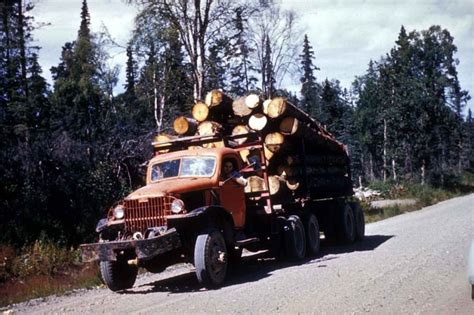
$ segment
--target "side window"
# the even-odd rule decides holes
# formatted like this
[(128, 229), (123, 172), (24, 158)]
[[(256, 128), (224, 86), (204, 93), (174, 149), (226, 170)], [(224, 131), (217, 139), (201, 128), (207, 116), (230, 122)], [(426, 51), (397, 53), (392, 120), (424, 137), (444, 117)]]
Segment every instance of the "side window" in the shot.
[(220, 175), (223, 180), (225, 180), (231, 177), (234, 172), (238, 172), (239, 171), (238, 167), (238, 163), (235, 157), (226, 157), (222, 160), (221, 171)]

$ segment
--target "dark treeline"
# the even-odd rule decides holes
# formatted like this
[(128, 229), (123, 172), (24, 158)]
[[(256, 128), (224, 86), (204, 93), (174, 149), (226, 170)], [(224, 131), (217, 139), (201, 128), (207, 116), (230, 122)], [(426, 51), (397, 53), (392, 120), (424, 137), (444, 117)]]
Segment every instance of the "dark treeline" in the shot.
[[(129, 191), (143, 184), (144, 164), (151, 156), (150, 142), (157, 132), (168, 132), (174, 117), (188, 113), (195, 100), (202, 99), (206, 91), (219, 87), (233, 97), (256, 91), (264, 97), (285, 96), (316, 118), (348, 146), (352, 159), (354, 179), (367, 183), (375, 180), (414, 181), (442, 185), (452, 176), (474, 167), (474, 121), (470, 110), (465, 118), (463, 111), (469, 96), (458, 82), (453, 39), (447, 30), (434, 25), (425, 31), (407, 33), (403, 26), (393, 49), (377, 62), (370, 61), (366, 74), (357, 78), (350, 90), (343, 89), (337, 80), (316, 80), (317, 59), (308, 37), (300, 38), (294, 12), (283, 10), (271, 0), (250, 2), (220, 1), (202, 3), (183, 0), (184, 6), (174, 1), (142, 0), (128, 1), (139, 8), (132, 37), (126, 45), (127, 63), (121, 67), (127, 72), (122, 94), (114, 95), (120, 69), (109, 66), (108, 45), (114, 41), (105, 34), (96, 34), (90, 31), (90, 17), (86, 0), (82, 2), (81, 19), (76, 38), (63, 44), (59, 64), (51, 69), (53, 84), (49, 85), (43, 77), (32, 35), (35, 26), (29, 1), (16, 0), (0, 2), (0, 231), (0, 242), (20, 246), (38, 239), (52, 239), (64, 245), (74, 245), (94, 239), (94, 226), (104, 211)], [(279, 87), (287, 74), (297, 72), (301, 75), (301, 93), (297, 95)]]

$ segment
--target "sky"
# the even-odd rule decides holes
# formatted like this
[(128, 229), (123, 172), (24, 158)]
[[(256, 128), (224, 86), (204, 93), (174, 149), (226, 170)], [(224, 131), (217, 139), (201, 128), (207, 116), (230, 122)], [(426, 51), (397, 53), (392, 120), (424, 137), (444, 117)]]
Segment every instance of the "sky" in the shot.
[[(450, 31), (458, 50), (455, 56), (460, 62), (457, 67), (461, 87), (469, 92), (474, 99), (474, 0), (296, 0), (281, 0), (284, 8), (296, 10), (301, 31), (301, 43), (306, 33), (315, 52), (315, 64), (321, 69), (315, 73), (319, 82), (327, 78), (340, 80), (342, 87), (349, 88), (355, 77), (365, 74), (370, 60), (378, 60), (394, 46), (402, 24), (408, 32), (415, 30), (419, 31), (427, 29), (432, 25), (438, 25)], [(36, 6), (32, 13), (37, 22), (45, 22), (51, 24), (35, 31), (34, 36), (37, 43), (41, 47), (40, 60), (45, 75), (51, 83), (50, 68), (58, 64), (62, 46), (68, 41), (72, 41), (76, 38), (80, 22), (80, 12), (82, 0), (37, 0)], [(134, 6), (126, 5), (123, 0), (88, 0), (92, 31), (99, 32), (104, 24), (118, 43), (125, 45), (130, 37), (134, 18), (138, 10)], [(123, 49), (111, 50), (112, 64), (125, 65), (126, 57)], [(119, 85), (116, 90), (120, 91), (124, 82), (124, 66), (122, 66)], [(298, 81), (288, 82), (287, 88), (299, 90)], [(468, 107), (474, 111), (474, 100), (469, 100)]]

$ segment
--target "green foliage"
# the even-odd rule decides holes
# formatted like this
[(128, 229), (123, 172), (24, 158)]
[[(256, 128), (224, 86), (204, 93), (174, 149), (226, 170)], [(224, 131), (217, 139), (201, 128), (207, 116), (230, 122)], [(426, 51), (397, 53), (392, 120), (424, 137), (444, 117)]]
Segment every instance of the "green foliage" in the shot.
[(454, 57), (456, 47), (449, 32), (438, 26), (433, 26), (426, 30), (419, 32), (414, 31), (408, 34), (402, 26), (394, 48), (376, 64), (371, 61), (366, 75), (357, 79), (354, 85), (354, 91), (359, 97), (357, 102), (356, 119), (361, 148), (361, 174), (366, 174), (367, 180), (384, 179), (391, 174), (395, 180), (406, 179), (443, 186), (447, 179), (445, 174), (455, 173), (459, 174), (467, 165), (466, 151), (468, 146), (464, 145), (467, 134), (463, 128), (462, 109), (469, 98), (468, 93), (461, 89), (457, 76), (456, 66), (458, 61)]

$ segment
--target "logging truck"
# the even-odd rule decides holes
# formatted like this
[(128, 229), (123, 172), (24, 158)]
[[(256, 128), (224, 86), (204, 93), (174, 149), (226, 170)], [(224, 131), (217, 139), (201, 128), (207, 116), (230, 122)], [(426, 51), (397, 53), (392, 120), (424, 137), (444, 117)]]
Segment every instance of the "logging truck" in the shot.
[(206, 101), (194, 105), (192, 118), (180, 117), (174, 121), (175, 136), (159, 135), (153, 143), (155, 155), (148, 163), (145, 186), (133, 192), (109, 210), (106, 217), (97, 224), (96, 230), (99, 235), (99, 242), (81, 245), (83, 261), (99, 261), (102, 278), (110, 290), (115, 291), (131, 288), (135, 281), (139, 266), (156, 273), (177, 262), (187, 262), (194, 265), (198, 281), (205, 287), (217, 287), (224, 283), (229, 265), (238, 262), (244, 249), (251, 252), (265, 250), (276, 257), (297, 260), (319, 254), (321, 233), (327, 241), (349, 244), (364, 239), (364, 213), (353, 197), (349, 158), (346, 148), (312, 118), (282, 98), (276, 98), (265, 102), (253, 94), (234, 101), (219, 91), (212, 91)]

